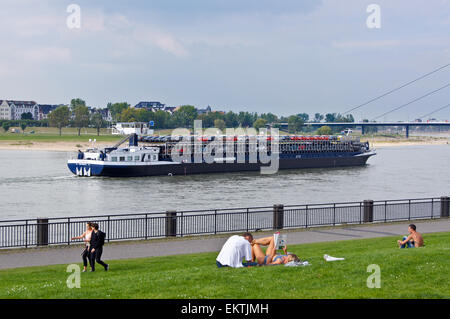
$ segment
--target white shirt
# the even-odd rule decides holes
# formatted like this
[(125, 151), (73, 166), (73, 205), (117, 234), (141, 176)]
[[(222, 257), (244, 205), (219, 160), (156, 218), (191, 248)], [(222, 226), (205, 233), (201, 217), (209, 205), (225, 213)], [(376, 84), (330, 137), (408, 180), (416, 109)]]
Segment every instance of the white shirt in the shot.
[(225, 266), (226, 265), (235, 268), (243, 267), (242, 260), (245, 258), (246, 261), (251, 261), (252, 257), (251, 245), (243, 236), (234, 235), (229, 238), (225, 243), (222, 248), (216, 260)]

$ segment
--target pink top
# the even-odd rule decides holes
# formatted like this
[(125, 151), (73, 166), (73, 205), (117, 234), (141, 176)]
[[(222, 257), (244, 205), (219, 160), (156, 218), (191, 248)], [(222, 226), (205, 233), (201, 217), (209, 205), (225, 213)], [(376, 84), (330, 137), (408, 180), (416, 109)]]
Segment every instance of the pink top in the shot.
[(91, 231), (86, 231), (85, 233), (84, 240), (87, 246), (91, 245), (90, 244), (91, 237), (92, 233), (92, 229)]

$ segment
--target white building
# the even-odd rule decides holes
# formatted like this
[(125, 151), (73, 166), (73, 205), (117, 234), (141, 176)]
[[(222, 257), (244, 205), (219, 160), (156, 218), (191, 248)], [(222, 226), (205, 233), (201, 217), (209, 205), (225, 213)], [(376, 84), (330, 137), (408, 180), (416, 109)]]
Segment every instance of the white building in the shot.
[(0, 119), (11, 120), (21, 120), (22, 114), (31, 113), (32, 119), (37, 120), (39, 119), (39, 108), (37, 103), (33, 101), (21, 101), (5, 100), (1, 100), (0, 107)]
[(3, 120), (11, 120), (12, 118), (11, 108), (6, 100), (0, 100), (0, 119)]

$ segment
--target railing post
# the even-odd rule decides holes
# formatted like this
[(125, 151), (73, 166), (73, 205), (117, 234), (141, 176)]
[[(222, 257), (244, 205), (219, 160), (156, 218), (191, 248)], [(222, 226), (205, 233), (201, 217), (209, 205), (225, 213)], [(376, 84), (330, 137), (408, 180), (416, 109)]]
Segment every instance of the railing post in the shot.
[(440, 217), (443, 218), (448, 218), (449, 216), (450, 197), (444, 196), (442, 197), (441, 198), (441, 206)]
[(247, 208), (246, 211), (246, 231), (249, 232), (249, 208)]
[(274, 205), (273, 208), (273, 229), (276, 230), (283, 229), (284, 215), (284, 206), (282, 205)]
[(108, 227), (107, 236), (107, 241), (109, 244), (110, 240), (110, 236), (111, 238), (110, 233), (110, 216), (108, 216), (107, 223), (107, 229)]
[(48, 245), (48, 226), (49, 228), (48, 222), (48, 218), (38, 218), (37, 221), (37, 230), (36, 234), (37, 238), (36, 237), (37, 246), (43, 246)]
[(71, 239), (70, 232), (70, 218), (68, 218), (67, 229), (67, 242), (69, 246), (70, 244)]
[(433, 219), (434, 205), (434, 200), (435, 199), (431, 198), (431, 219)]
[(334, 202), (333, 207), (333, 225), (334, 227), (336, 223), (335, 222), (336, 209), (336, 205)]
[(217, 234), (217, 210), (215, 210), (214, 219), (214, 234)]
[(308, 228), (308, 205), (306, 205), (305, 218), (305, 228)]
[(145, 238), (147, 241), (148, 237), (148, 214), (145, 214), (145, 224), (144, 222), (145, 226)]
[(177, 212), (175, 211), (167, 211), (166, 214), (166, 226), (165, 228), (166, 232), (166, 237), (176, 237), (177, 216)]
[(360, 216), (359, 220), (359, 224), (362, 224), (362, 203), (360, 202), (359, 201), (360, 211), (359, 218)]
[(408, 200), (408, 205), (409, 203), (408, 208), (408, 220), (411, 220), (411, 200)]
[(364, 211), (364, 217), (363, 221), (364, 223), (373, 222), (373, 204), (374, 204), (373, 200), (365, 200), (363, 201)]
[(26, 227), (25, 232), (25, 248), (28, 248), (28, 220), (26, 220), (25, 227)]

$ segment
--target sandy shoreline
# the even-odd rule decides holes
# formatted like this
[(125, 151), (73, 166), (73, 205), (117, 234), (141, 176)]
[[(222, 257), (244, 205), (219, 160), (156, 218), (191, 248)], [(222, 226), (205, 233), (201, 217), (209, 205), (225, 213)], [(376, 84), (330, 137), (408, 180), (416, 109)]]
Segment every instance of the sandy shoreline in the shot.
[[(46, 142), (24, 141), (0, 141), (0, 150), (25, 150), (48, 151), (75, 152), (79, 149), (84, 150), (91, 147), (91, 143), (69, 142)], [(440, 145), (450, 145), (450, 138), (428, 139), (412, 139), (411, 140), (401, 139), (403, 140), (368, 139), (372, 148), (379, 148), (405, 146)], [(112, 143), (97, 143), (95, 147), (102, 148), (107, 147), (112, 145)], [(367, 139), (360, 139), (363, 141), (367, 140)]]
[[(69, 142), (42, 142), (20, 141), (0, 141), (0, 150), (24, 150), (47, 151), (74, 152), (77, 152), (79, 149), (84, 150), (93, 146), (91, 143)], [(112, 145), (114, 143), (96, 143), (95, 147), (102, 148), (107, 147)]]

